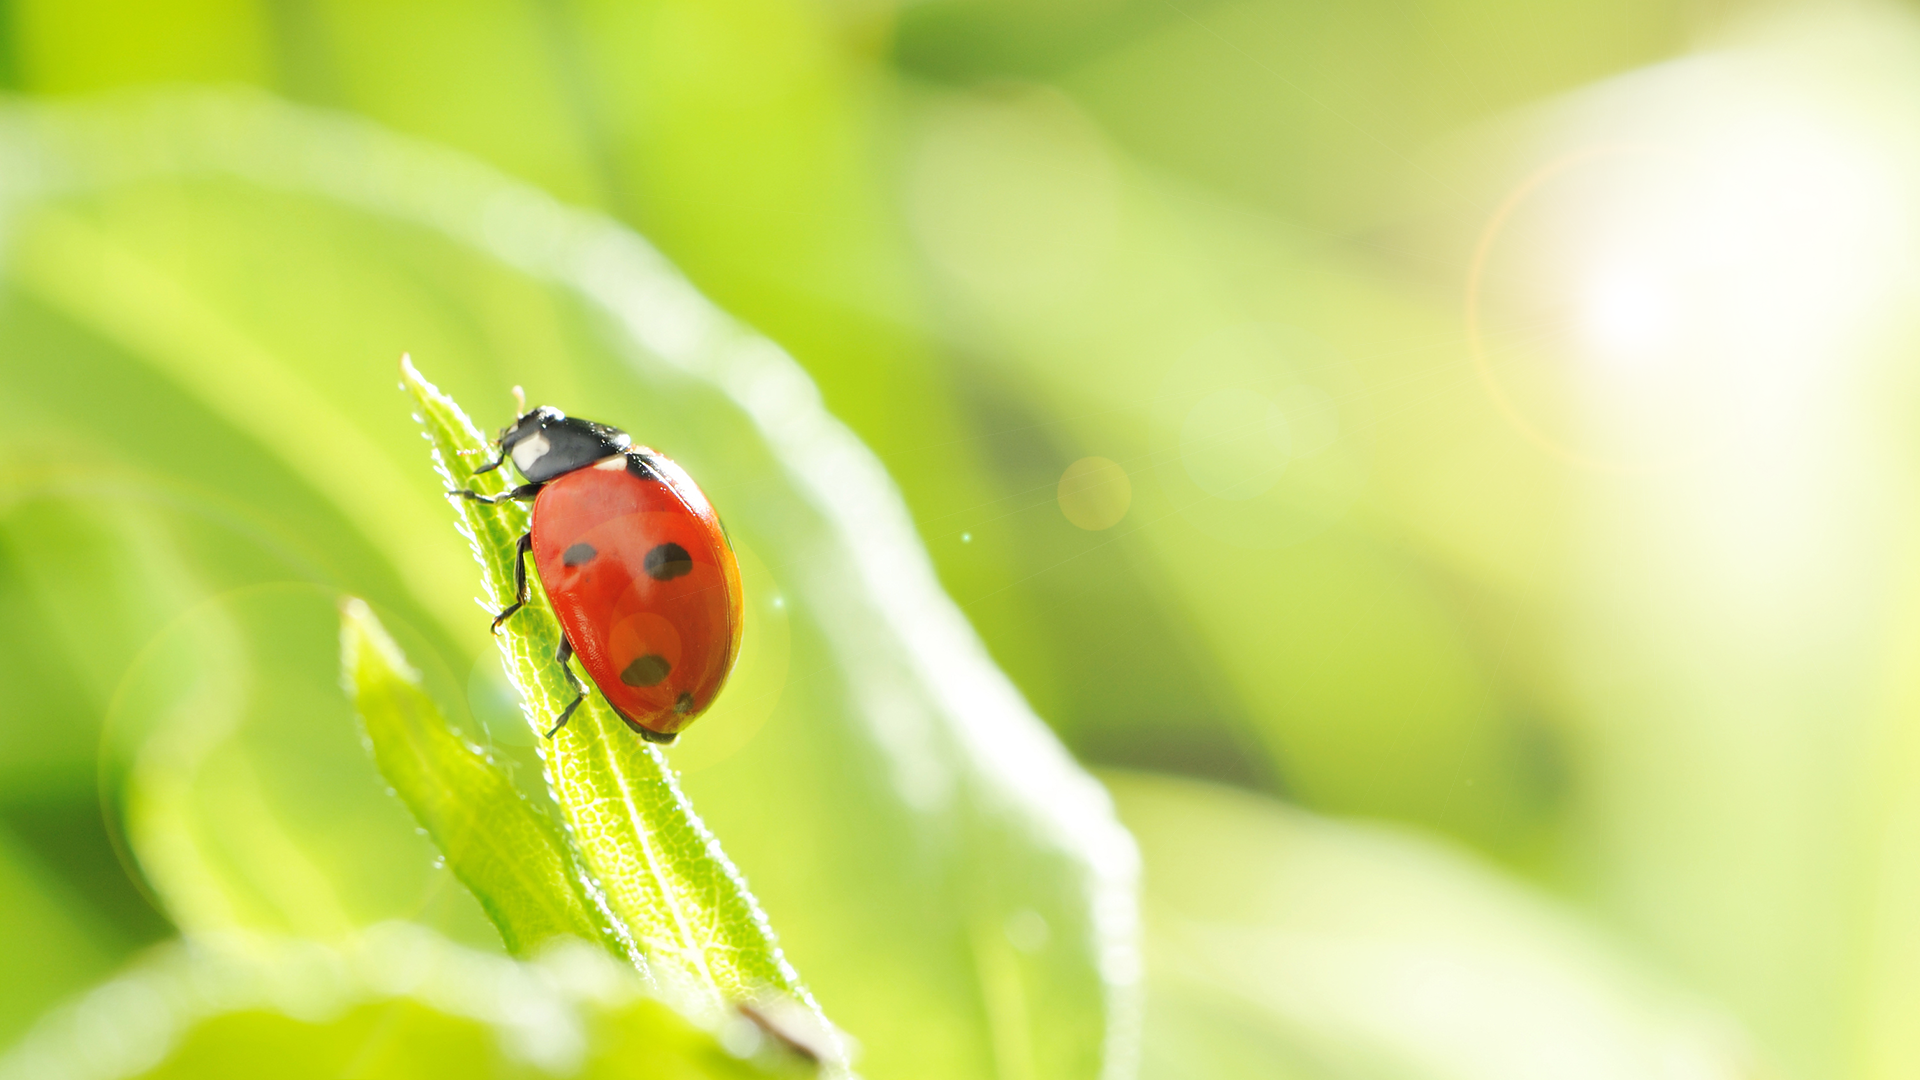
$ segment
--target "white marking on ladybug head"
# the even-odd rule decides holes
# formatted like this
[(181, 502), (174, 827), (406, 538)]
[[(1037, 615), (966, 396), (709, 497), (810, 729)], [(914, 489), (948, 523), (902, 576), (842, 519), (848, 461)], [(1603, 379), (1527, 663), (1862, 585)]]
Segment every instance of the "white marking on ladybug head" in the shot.
[(614, 455), (603, 459), (593, 465), (594, 469), (609, 471), (620, 471), (626, 469), (626, 460), (624, 455)]
[(523, 474), (528, 472), (540, 458), (544, 457), (551, 449), (549, 441), (542, 433), (535, 433), (517, 442), (510, 454), (515, 465)]

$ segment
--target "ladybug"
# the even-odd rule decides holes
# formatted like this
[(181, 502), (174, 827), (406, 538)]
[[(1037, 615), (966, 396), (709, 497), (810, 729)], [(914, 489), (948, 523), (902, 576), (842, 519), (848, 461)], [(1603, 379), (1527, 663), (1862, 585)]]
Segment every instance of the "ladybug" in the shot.
[(528, 602), (526, 560), (529, 552), (564, 633), (556, 657), (577, 693), (546, 734), (550, 738), (564, 727), (586, 694), (567, 662), (575, 657), (627, 726), (651, 742), (669, 743), (712, 703), (736, 659), (742, 638), (744, 599), (736, 560), (717, 514), (693, 480), (668, 457), (634, 443), (626, 432), (543, 406), (521, 414), (497, 439), (499, 456), (475, 471), (477, 476), (511, 462), (528, 482), (494, 497), (463, 488), (448, 494), (490, 504), (510, 499), (533, 502), (530, 530), (518, 540), (515, 559), (516, 600), (493, 619), (493, 630)]

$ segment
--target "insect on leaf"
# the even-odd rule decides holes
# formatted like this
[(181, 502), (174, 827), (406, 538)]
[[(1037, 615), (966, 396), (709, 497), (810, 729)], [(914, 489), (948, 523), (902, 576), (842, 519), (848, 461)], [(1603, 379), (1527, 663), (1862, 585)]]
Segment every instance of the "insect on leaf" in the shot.
[[(684, 796), (663, 754), (628, 730), (597, 693), (591, 693), (564, 729), (539, 744), (548, 784), (576, 849), (604, 895), (607, 907), (631, 938), (661, 994), (694, 1016), (718, 1016), (746, 1004), (759, 1015), (771, 1007), (818, 1031), (817, 1051), (830, 1060), (840, 1056), (837, 1038), (776, 942), (771, 926), (741, 876)], [(529, 604), (501, 626), (498, 636), (509, 678), (521, 693), (530, 725), (543, 736), (575, 694), (555, 656), (562, 634), (536, 577), (530, 575)], [(478, 465), (492, 458), (493, 449), (460, 407), (421, 376), (408, 359), (402, 366), (404, 385), (414, 397), (439, 472), (449, 486), (493, 495), (507, 489), (500, 470), (475, 476)], [(494, 610), (502, 610), (514, 598), (514, 544), (528, 528), (530, 511), (515, 501), (491, 505), (456, 499), (452, 508), (482, 570), (482, 598)]]

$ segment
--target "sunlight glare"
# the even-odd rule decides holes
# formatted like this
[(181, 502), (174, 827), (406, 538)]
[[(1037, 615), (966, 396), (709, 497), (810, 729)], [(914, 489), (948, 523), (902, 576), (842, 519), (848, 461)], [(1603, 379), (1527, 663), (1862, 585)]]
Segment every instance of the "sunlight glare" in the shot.
[(1673, 344), (1677, 314), (1672, 298), (1671, 283), (1639, 266), (1605, 265), (1590, 276), (1581, 301), (1580, 328), (1589, 345), (1603, 359), (1623, 365), (1641, 365), (1652, 361)]

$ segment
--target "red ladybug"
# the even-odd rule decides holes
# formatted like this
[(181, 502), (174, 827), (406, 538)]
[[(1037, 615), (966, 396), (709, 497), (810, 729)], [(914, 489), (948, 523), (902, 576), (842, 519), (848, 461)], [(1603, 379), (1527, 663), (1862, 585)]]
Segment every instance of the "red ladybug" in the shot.
[(475, 472), (490, 472), (510, 459), (528, 483), (498, 496), (487, 496), (465, 489), (448, 493), (491, 504), (508, 499), (533, 500), (530, 531), (519, 539), (516, 556), (516, 601), (494, 618), (494, 628), (527, 603), (526, 558), (529, 550), (564, 633), (556, 658), (579, 693), (557, 719), (548, 737), (565, 725), (586, 694), (566, 662), (576, 655), (590, 678), (629, 727), (649, 741), (668, 743), (713, 702), (739, 652), (743, 622), (742, 592), (737, 563), (719, 519), (701, 491), (676, 463), (649, 448), (634, 446), (628, 433), (541, 407), (524, 414), (500, 434), (500, 456)]

